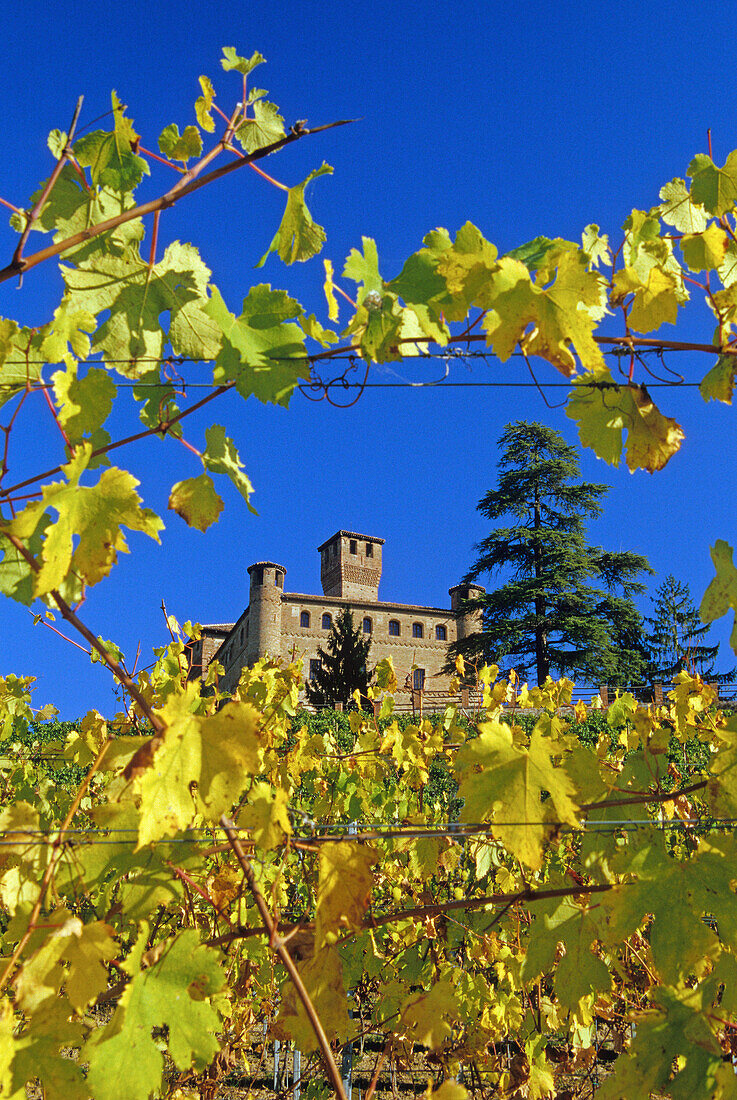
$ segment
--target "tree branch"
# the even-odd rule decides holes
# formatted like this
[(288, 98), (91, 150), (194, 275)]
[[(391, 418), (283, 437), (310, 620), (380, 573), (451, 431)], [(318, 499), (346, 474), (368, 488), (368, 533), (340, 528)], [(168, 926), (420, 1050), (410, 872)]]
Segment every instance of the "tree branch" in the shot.
[(234, 823), (223, 814), (220, 822), (248, 884), (264, 925), (264, 929), (269, 935), (269, 940), (287, 971), (311, 1024), (324, 1058), (329, 1076), (339, 1100), (346, 1100), (341, 1075), (335, 1062), (331, 1048), (319, 1017), (295, 964), (284, 943), (284, 938), (278, 935), (277, 927), (256, 881), (252, 867), (242, 848)]
[(310, 129), (296, 126), (282, 139), (245, 157), (237, 159), (200, 177), (198, 173), (227, 146), (221, 142), (168, 191), (158, 198), (125, 211), (120, 214), (91, 226), (26, 258), (15, 254), (10, 263), (0, 270), (0, 282), (13, 278), (57, 255), (128, 222), (170, 207), (184, 197), (246, 165), (253, 163), (304, 137), (313, 135), (338, 126), (345, 125), (354, 120), (340, 120)]

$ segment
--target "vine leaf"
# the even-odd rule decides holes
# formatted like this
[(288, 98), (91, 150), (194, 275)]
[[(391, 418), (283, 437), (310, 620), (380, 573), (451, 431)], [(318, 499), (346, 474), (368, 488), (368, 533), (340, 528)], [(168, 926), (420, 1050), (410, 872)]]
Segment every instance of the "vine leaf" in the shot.
[(185, 164), (193, 157), (199, 157), (202, 152), (202, 138), (196, 126), (188, 125), (180, 135), (178, 126), (172, 123), (163, 130), (158, 140), (159, 149), (165, 157), (173, 161), (180, 161)]
[(38, 357), (34, 353), (34, 335), (30, 329), (21, 329), (14, 320), (0, 318), (0, 407), (25, 390), (27, 386), (39, 382), (42, 364), (35, 361)]
[(681, 240), (681, 247), (684, 258), (690, 269), (695, 272), (718, 269), (723, 263), (725, 259), (729, 239), (725, 231), (720, 227), (713, 223), (701, 233), (684, 235)]
[(287, 810), (289, 803), (289, 794), (281, 788), (275, 789), (265, 782), (258, 782), (253, 785), (247, 805), (243, 807), (239, 815), (239, 823), (248, 828), (258, 846), (267, 850), (275, 847), (283, 842), (286, 836), (292, 835), (292, 828)]
[[(327, 945), (314, 954), (310, 959), (299, 966), (300, 975), (329, 1040), (345, 1041), (351, 1031), (346, 992), (343, 980), (343, 965), (337, 947)], [(291, 982), (282, 988), (282, 1001), (274, 1030), (283, 1037), (292, 1039), (298, 1049), (311, 1053), (319, 1049), (313, 1028)]]
[(222, 49), (223, 57), (221, 61), (222, 68), (226, 71), (237, 71), (243, 75), (247, 75), (266, 60), (260, 52), (255, 51), (249, 59), (245, 58), (238, 55), (235, 48), (227, 46)]
[[(561, 1004), (570, 1011), (580, 1013), (582, 1001), (594, 994), (610, 992), (613, 984), (607, 965), (591, 951), (600, 934), (588, 911), (576, 905), (569, 899), (564, 898), (557, 902), (544, 904), (542, 909), (536, 908), (527, 950), (522, 965), (521, 974), (523, 981), (531, 981), (543, 974), (553, 971), (556, 995)], [(566, 950), (562, 958), (558, 958), (558, 946), (561, 942)]]
[(168, 1051), (178, 1069), (205, 1068), (220, 1048), (215, 1036), (220, 1018), (206, 998), (218, 992), (224, 985), (225, 977), (216, 951), (200, 943), (199, 934), (194, 930), (183, 931), (169, 944), (156, 964), (142, 971), (137, 970), (148, 933), (145, 927), (126, 966), (133, 979), (123, 993), (115, 1013), (107, 1026), (93, 1033), (85, 1046), (84, 1057), (89, 1059), (88, 1085), (96, 1100), (117, 1100), (120, 1095), (120, 1067), (125, 1065), (125, 1091), (130, 1100), (146, 1100), (160, 1088), (164, 1062), (159, 1043), (151, 1036), (154, 1028), (168, 1028)]
[(578, 432), (583, 445), (592, 448), (599, 457), (613, 465), (619, 464), (623, 445), (623, 432), (627, 430), (626, 459), (630, 471), (641, 468), (651, 472), (662, 469), (677, 450), (685, 437), (683, 431), (674, 419), (663, 416), (654, 404), (645, 387), (632, 384), (622, 386), (615, 384), (607, 367), (575, 378), (565, 415), (578, 422)]
[(356, 931), (362, 927), (363, 916), (369, 904), (373, 887), (373, 874), (371, 869), (378, 860), (378, 855), (374, 849), (368, 846), (348, 841), (325, 843), (320, 847), (318, 888), (315, 921), (315, 937), (318, 948), (327, 943), (335, 942), (339, 935), (347, 930)]
[(162, 329), (161, 314), (170, 313), (168, 337), (175, 354), (197, 359), (214, 358), (220, 345), (218, 329), (205, 309), (210, 272), (193, 246), (176, 241), (168, 246), (161, 260), (151, 268), (132, 252), (122, 255), (101, 252), (80, 261), (76, 267), (61, 266), (62, 275), (77, 307), (97, 316), (103, 309), (111, 312), (95, 334), (94, 347), (112, 360), (135, 360), (128, 366), (121, 367), (121, 373), (134, 378), (151, 367), (149, 362), (141, 364), (134, 361), (142, 357), (158, 359), (162, 355), (167, 334)]
[(259, 733), (261, 721), (257, 711), (248, 703), (230, 701), (210, 717), (193, 713), (198, 701), (197, 685), (189, 683), (184, 694), (172, 696), (160, 713), (167, 726), (162, 742), (156, 750), (152, 764), (136, 780), (141, 802), (138, 848), (187, 827), (198, 810), (209, 821), (217, 821), (223, 813), (228, 813), (253, 776), (260, 771), (263, 760), (263, 744)]
[(237, 392), (244, 398), (253, 395), (263, 402), (287, 406), (298, 381), (309, 379), (309, 365), (307, 361), (302, 328), (290, 321), (302, 314), (301, 306), (284, 291), (273, 290), (269, 284), (261, 284), (252, 288), (244, 301), (239, 318), (229, 312), (218, 290), (214, 287), (206, 310), (222, 334), (222, 344), (217, 356), (212, 378), (220, 384), (234, 381)]
[(672, 226), (681, 233), (690, 234), (702, 233), (706, 229), (708, 222), (708, 217), (702, 206), (695, 204), (683, 179), (675, 178), (660, 189), (659, 196), (662, 201), (660, 208), (660, 215), (663, 221)]
[(12, 1067), (13, 1082), (11, 1096), (19, 1099), (27, 1095), (24, 1084), (40, 1079), (44, 1090), (44, 1096), (50, 1100), (89, 1100), (90, 1090), (79, 1064), (62, 1055), (61, 1050), (77, 1049), (81, 1046), (83, 1030), (80, 1023), (69, 1021), (71, 1009), (65, 998), (57, 997), (41, 1012), (34, 1015), (20, 1036), (14, 1038), (14, 1057)]
[(216, 424), (206, 429), (206, 448), (202, 456), (206, 468), (212, 472), (228, 476), (245, 501), (250, 511), (256, 515), (255, 509), (250, 503), (250, 496), (253, 491), (253, 487), (250, 481), (243, 471), (243, 467), (238, 453), (232, 440), (226, 436), (224, 427)]
[(256, 266), (262, 267), (270, 253), (277, 252), (284, 263), (289, 265), (297, 261), (304, 262), (319, 253), (326, 238), (325, 230), (315, 223), (306, 205), (304, 192), (308, 183), (324, 175), (333, 173), (333, 168), (324, 162), (321, 167), (312, 171), (302, 183), (289, 189), (285, 210), (279, 227), (269, 247)]
[(432, 985), (429, 991), (414, 994), (404, 1003), (401, 1014), (401, 1022), (411, 1040), (436, 1051), (452, 1033), (451, 1021), (459, 1019), (459, 1014), (455, 989), (449, 981), (441, 980)]
[(80, 442), (87, 433), (95, 433), (107, 419), (111, 412), (117, 389), (106, 370), (91, 366), (81, 379), (78, 375), (77, 363), (73, 360), (67, 364), (66, 370), (54, 372), (51, 379), (58, 408), (58, 418), (72, 444)]
[(199, 76), (199, 83), (203, 94), (195, 100), (195, 112), (198, 123), (202, 129), (209, 133), (215, 132), (215, 123), (211, 113), (214, 99), (216, 95), (211, 80), (205, 75)]
[[(112, 927), (100, 921), (83, 924), (79, 918), (63, 909), (53, 912), (44, 924), (53, 930), (40, 948), (24, 965), (15, 983), (17, 1004), (26, 1014), (32, 1014), (48, 1001), (57, 997), (60, 987), (64, 987), (67, 999), (77, 1013), (83, 1013), (87, 1007), (108, 985), (107, 962), (117, 957), (119, 950)], [(68, 970), (62, 965), (68, 963)]]
[(737, 149), (729, 154), (723, 168), (718, 168), (707, 154), (696, 154), (689, 165), (687, 175), (692, 179), (691, 198), (693, 202), (704, 207), (710, 214), (720, 217), (733, 209), (737, 195)]
[(253, 105), (253, 117), (246, 118), (237, 128), (235, 136), (246, 152), (250, 154), (260, 149), (274, 144), (285, 136), (284, 120), (275, 104), (264, 100), (257, 100)]
[[(711, 549), (711, 557), (716, 573), (703, 596), (700, 607), (700, 615), (703, 622), (709, 623), (722, 616), (731, 608), (737, 612), (737, 572), (733, 560), (733, 548), (724, 540), (719, 539)], [(737, 614), (730, 638), (731, 647), (737, 652)]]
[(217, 521), (224, 507), (223, 501), (215, 490), (214, 483), (208, 474), (204, 474), (178, 482), (172, 487), (169, 498), (168, 507), (182, 517), (188, 525), (204, 532)]
[(41, 345), (41, 353), (49, 363), (65, 362), (70, 367), (74, 361), (74, 357), (83, 360), (89, 356), (91, 348), (90, 333), (94, 332), (96, 325), (95, 317), (87, 310), (70, 310), (68, 301), (63, 301), (56, 310), (48, 332)]
[(83, 584), (94, 585), (108, 575), (120, 552), (129, 552), (122, 530), (123, 526), (146, 534), (158, 542), (163, 523), (150, 509), (140, 507), (141, 501), (135, 490), (138, 482), (131, 474), (115, 467), (105, 470), (95, 486), (80, 486), (80, 479), (86, 468), (91, 451), (90, 443), (79, 447), (74, 457), (63, 469), (67, 480), (43, 486), (41, 502), (32, 502), (7, 525), (10, 532), (23, 541), (37, 536), (38, 527), (48, 509), (56, 510), (59, 518), (46, 527), (41, 553), (41, 567), (34, 577), (34, 595), (43, 596), (60, 587), (71, 571)]
[(700, 393), (705, 401), (716, 399), (730, 406), (732, 403), (735, 375), (737, 368), (737, 356), (731, 355), (720, 355), (715, 364), (704, 377), (699, 386)]
[[(497, 720), (479, 724), (480, 735), (460, 748), (456, 760), (456, 771), (462, 777), (458, 794), (465, 802), (461, 820), (477, 822), (492, 820), (494, 833), (515, 856), (537, 871), (542, 865), (543, 843), (547, 830), (544, 820), (548, 815), (575, 827), (578, 823), (574, 798), (575, 789), (569, 776), (551, 763), (551, 744), (537, 730), (533, 732), (528, 750), (515, 746), (510, 728)], [(550, 799), (544, 806), (541, 798), (543, 790), (550, 793)], [(553, 805), (556, 814), (549, 815), (545, 809)]]

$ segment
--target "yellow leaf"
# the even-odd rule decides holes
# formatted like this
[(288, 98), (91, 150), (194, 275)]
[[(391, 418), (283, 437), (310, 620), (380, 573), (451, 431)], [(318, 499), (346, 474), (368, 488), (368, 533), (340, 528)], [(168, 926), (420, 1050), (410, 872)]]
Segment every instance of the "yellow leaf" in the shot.
[(172, 697), (160, 713), (167, 725), (162, 743), (154, 755), (153, 763), (135, 781), (141, 800), (141, 817), (138, 847), (187, 827), (198, 810), (208, 821), (217, 821), (223, 813), (228, 813), (253, 776), (261, 770), (264, 748), (260, 728), (261, 716), (250, 704), (233, 701), (227, 703), (213, 716), (201, 716), (191, 712), (199, 700), (197, 685), (189, 684), (185, 694)]
[(379, 857), (373, 848), (356, 842), (340, 841), (323, 844), (320, 849), (319, 864), (319, 877), (315, 923), (316, 941), (318, 948), (324, 944), (334, 942), (343, 931), (361, 929), (363, 916), (370, 902), (373, 885), (372, 867)]
[[(299, 965), (300, 975), (329, 1040), (345, 1041), (351, 1030), (346, 991), (343, 980), (343, 966), (337, 947), (325, 946), (308, 961)], [(283, 986), (281, 1006), (274, 1030), (284, 1038), (291, 1038), (297, 1048), (308, 1053), (316, 1051), (318, 1047), (314, 1032), (292, 983), (288, 982)]]
[[(709, 623), (726, 614), (730, 607), (737, 611), (737, 570), (733, 562), (733, 549), (726, 541), (719, 539), (711, 550), (712, 561), (716, 570), (716, 575), (710, 583), (703, 597), (700, 608), (700, 616), (704, 622)], [(730, 638), (730, 644), (737, 653), (737, 615)]]
[(454, 987), (448, 981), (440, 980), (427, 992), (413, 994), (404, 1004), (401, 1015), (401, 1022), (409, 1039), (436, 1051), (452, 1033), (450, 1021), (459, 1019), (459, 1014)]
[(339, 310), (338, 303), (334, 293), (334, 272), (332, 262), (328, 259), (324, 260), (325, 279), (324, 288), (326, 299), (328, 306), (328, 315), (330, 320), (334, 322), (338, 320)]
[(247, 804), (239, 813), (239, 824), (245, 825), (250, 831), (256, 844), (261, 848), (270, 849), (283, 842), (284, 838), (293, 832), (287, 812), (290, 797), (282, 788), (274, 789), (266, 782), (259, 782), (254, 785)]

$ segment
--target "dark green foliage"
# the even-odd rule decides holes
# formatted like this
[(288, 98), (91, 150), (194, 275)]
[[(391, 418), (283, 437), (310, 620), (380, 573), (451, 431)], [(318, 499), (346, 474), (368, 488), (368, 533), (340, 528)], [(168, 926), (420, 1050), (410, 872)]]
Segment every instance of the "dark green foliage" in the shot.
[(540, 684), (551, 674), (566, 674), (591, 682), (624, 686), (642, 681), (646, 669), (642, 633), (642, 619), (631, 598), (645, 590), (639, 578), (651, 569), (643, 556), (629, 552), (611, 552), (587, 544), (584, 521), (601, 513), (600, 501), (608, 492), (608, 486), (581, 482), (577, 454), (558, 433), (543, 425), (521, 421), (508, 425), (500, 439), (499, 484), (482, 498), (477, 509), (490, 520), (511, 517), (510, 525), (496, 528), (477, 547), (480, 554), (464, 580), (471, 583), (484, 574), (504, 573), (505, 581), (499, 588), (465, 604), (462, 610), (477, 609), (482, 612), (483, 630), (457, 642), (452, 651), (474, 661), (491, 661), (515, 668), (522, 679), (533, 678)]
[(719, 645), (709, 646), (704, 644), (704, 639), (710, 628), (708, 624), (703, 624), (691, 597), (689, 586), (680, 582), (672, 575), (668, 575), (652, 597), (653, 615), (644, 619), (648, 629), (646, 641), (650, 665), (649, 674), (652, 682), (667, 683), (682, 670), (700, 674), (704, 680), (719, 683), (731, 683), (737, 674), (735, 670), (722, 674), (714, 672), (714, 665), (719, 649)]
[(364, 636), (359, 629), (354, 628), (352, 612), (346, 607), (334, 621), (327, 639), (326, 648), (318, 648), (321, 665), (315, 676), (306, 683), (306, 692), (309, 703), (316, 706), (329, 706), (338, 703), (345, 705), (352, 701), (353, 694), (357, 689), (362, 697), (366, 697), (370, 676), (367, 664), (371, 642), (370, 635)]

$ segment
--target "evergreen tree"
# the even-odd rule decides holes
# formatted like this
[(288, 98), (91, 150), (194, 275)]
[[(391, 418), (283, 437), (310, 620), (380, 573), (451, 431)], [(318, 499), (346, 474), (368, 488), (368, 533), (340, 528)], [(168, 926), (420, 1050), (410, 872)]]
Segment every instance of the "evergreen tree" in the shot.
[(653, 682), (668, 683), (682, 670), (698, 673), (705, 680), (719, 683), (732, 682), (737, 672), (714, 673), (714, 665), (719, 649), (719, 645), (707, 646), (703, 641), (710, 628), (708, 624), (703, 624), (693, 602), (688, 585), (680, 582), (672, 575), (668, 575), (651, 599), (653, 615), (644, 619), (647, 627), (646, 643), (650, 661), (650, 676)]
[(471, 583), (484, 574), (506, 573), (508, 578), (501, 587), (465, 604), (461, 610), (481, 609), (483, 630), (458, 642), (452, 649), (470, 659), (493, 661), (512, 667), (524, 678), (534, 676), (540, 684), (553, 672), (624, 686), (643, 680), (647, 666), (643, 641), (643, 621), (631, 598), (645, 590), (639, 576), (651, 570), (645, 557), (631, 552), (614, 553), (587, 545), (584, 519), (599, 516), (608, 486), (581, 482), (577, 454), (558, 433), (543, 425), (521, 421), (507, 425), (498, 443), (502, 451), (498, 487), (487, 492), (477, 509), (490, 520), (511, 516), (511, 525), (496, 528), (476, 547), (480, 554), (464, 580)]
[(325, 649), (319, 647), (318, 652), (321, 664), (314, 677), (306, 683), (307, 700), (313, 705), (328, 706), (340, 703), (345, 705), (351, 701), (354, 692), (357, 688), (363, 697), (366, 693), (370, 679), (367, 664), (371, 641), (370, 635), (363, 635), (358, 628), (354, 628), (352, 612), (346, 607), (334, 621), (328, 636)]

